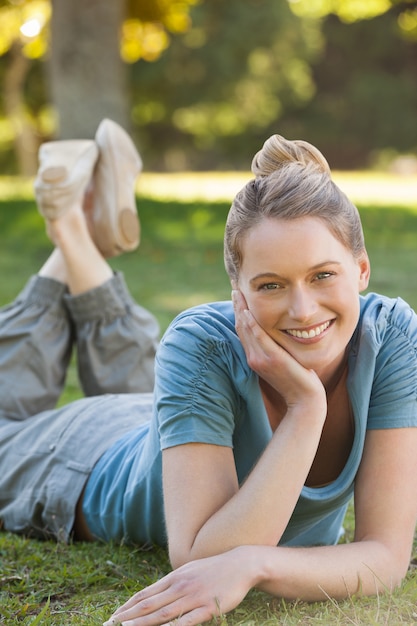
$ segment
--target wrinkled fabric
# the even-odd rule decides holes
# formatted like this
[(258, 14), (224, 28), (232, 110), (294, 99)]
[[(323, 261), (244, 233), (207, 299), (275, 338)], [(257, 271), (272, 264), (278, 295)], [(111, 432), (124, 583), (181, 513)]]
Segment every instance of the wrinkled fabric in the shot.
[[(115, 275), (101, 287), (77, 296), (70, 296), (63, 284), (48, 278), (33, 276), (14, 303), (0, 310), (0, 518), (5, 529), (37, 536), (54, 536), (66, 541), (72, 529), (76, 504), (87, 479), (100, 456), (127, 431), (150, 419), (154, 378), (154, 357), (160, 331), (153, 316), (133, 301), (121, 275)], [(65, 383), (67, 367), (74, 347), (77, 347), (77, 360), (81, 383), (87, 397), (60, 408), (55, 407)]]

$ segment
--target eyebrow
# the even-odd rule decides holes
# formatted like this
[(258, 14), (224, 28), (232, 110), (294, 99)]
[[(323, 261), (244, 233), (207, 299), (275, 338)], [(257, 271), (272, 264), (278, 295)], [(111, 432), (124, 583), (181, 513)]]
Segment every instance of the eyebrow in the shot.
[[(282, 279), (284, 280), (284, 278), (278, 274), (271, 272), (265, 272), (256, 275), (250, 279), (250, 283), (258, 281), (256, 280), (269, 278)], [(336, 265), (340, 266), (342, 264), (338, 261), (332, 260), (326, 260), (315, 265), (308, 269), (309, 272), (314, 271), (322, 267), (330, 265)]]

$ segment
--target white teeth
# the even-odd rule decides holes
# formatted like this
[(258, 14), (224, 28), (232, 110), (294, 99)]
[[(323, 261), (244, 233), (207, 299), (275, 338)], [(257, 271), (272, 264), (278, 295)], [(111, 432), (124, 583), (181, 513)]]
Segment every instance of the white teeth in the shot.
[(287, 330), (287, 333), (295, 337), (308, 339), (309, 338), (313, 338), (319, 335), (330, 326), (330, 321), (328, 321), (323, 324), (315, 328), (308, 331), (304, 330), (303, 331), (299, 330)]

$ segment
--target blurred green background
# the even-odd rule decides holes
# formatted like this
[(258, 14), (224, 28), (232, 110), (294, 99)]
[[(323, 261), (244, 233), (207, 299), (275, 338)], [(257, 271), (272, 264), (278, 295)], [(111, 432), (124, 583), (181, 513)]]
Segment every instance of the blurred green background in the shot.
[(378, 168), (403, 172), (416, 171), (417, 67), (417, 1), (411, 0), (121, 0), (117, 2), (72, 0), (21, 0), (0, 0), (0, 173), (32, 175), (36, 169), (37, 150), (41, 142), (52, 138), (91, 137), (103, 116), (117, 120), (132, 133), (143, 154), (146, 171), (223, 170), (249, 169), (251, 159), (268, 135), (277, 132), (289, 138), (303, 138), (320, 147), (334, 169)]

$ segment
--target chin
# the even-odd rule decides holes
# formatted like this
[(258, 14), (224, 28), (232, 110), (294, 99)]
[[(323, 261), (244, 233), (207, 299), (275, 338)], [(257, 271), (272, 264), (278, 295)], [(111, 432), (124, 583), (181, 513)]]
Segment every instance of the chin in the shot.
[(321, 371), (329, 366), (337, 359), (337, 355), (334, 352), (330, 353), (325, 350), (317, 350), (317, 343), (315, 352), (310, 351), (309, 354), (306, 349), (302, 347), (289, 349), (285, 348), (304, 368), (316, 371), (316, 372)]

